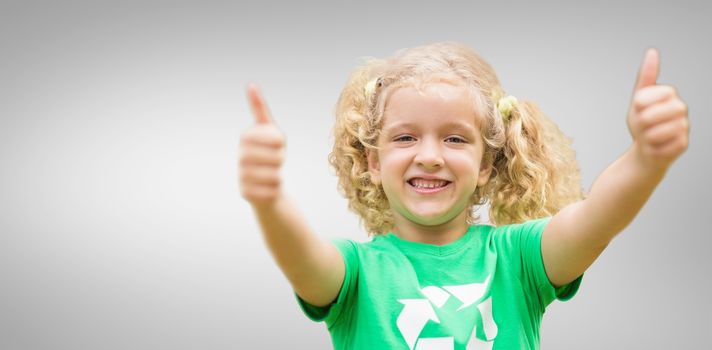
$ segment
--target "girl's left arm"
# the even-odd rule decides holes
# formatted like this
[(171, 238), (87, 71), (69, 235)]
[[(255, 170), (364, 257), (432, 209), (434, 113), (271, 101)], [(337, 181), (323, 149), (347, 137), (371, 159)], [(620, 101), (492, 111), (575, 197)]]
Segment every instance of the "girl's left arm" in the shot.
[(632, 146), (600, 175), (594, 183), (586, 199), (569, 205), (553, 216), (543, 233), (541, 250), (548, 278), (554, 286), (562, 286), (578, 278), (597, 258), (613, 238), (631, 222), (663, 178), (669, 166), (688, 148), (688, 109), (673, 87), (656, 83), (659, 69), (658, 52), (650, 48), (646, 53), (638, 78), (628, 116), (628, 124), (633, 140)]

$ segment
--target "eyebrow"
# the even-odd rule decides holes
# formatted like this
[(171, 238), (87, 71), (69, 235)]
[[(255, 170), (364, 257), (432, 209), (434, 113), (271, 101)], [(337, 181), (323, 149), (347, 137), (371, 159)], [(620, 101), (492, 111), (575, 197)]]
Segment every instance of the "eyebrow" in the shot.
[[(410, 122), (397, 122), (383, 129), (384, 133), (386, 134), (394, 132), (396, 130), (404, 128), (417, 128), (419, 124)], [(454, 128), (463, 129), (469, 132), (476, 132), (475, 128), (465, 122), (461, 121), (450, 121), (440, 126), (443, 128)]]

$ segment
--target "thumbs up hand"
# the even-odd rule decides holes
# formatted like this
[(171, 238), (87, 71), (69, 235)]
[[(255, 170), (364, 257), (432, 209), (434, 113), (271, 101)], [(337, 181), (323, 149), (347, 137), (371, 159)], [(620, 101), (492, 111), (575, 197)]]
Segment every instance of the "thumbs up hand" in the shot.
[(632, 101), (628, 115), (628, 125), (634, 141), (634, 148), (640, 158), (645, 164), (657, 169), (665, 169), (688, 148), (689, 123), (688, 118), (688, 107), (679, 97), (675, 88), (668, 85), (658, 85), (657, 80), (659, 69), (659, 56), (657, 50), (649, 48), (646, 52), (638, 77)]
[(247, 90), (248, 98), (256, 123), (241, 135), (239, 150), (239, 179), (242, 196), (254, 206), (271, 205), (281, 196), (281, 177), (279, 172), (284, 160), (285, 146), (285, 137), (273, 122), (266, 104), (257, 86), (250, 84)]

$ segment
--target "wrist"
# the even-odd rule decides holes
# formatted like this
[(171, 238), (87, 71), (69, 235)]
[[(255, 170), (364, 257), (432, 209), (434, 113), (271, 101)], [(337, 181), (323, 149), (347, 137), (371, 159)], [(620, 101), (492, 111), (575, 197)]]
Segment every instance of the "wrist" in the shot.
[(637, 168), (641, 170), (645, 175), (662, 178), (671, 164), (669, 161), (659, 159), (646, 153), (640, 143), (636, 142), (635, 141), (627, 153)]
[(250, 202), (254, 212), (259, 216), (271, 214), (278, 210), (279, 206), (286, 200), (285, 196), (281, 191), (273, 197), (267, 199), (257, 200)]

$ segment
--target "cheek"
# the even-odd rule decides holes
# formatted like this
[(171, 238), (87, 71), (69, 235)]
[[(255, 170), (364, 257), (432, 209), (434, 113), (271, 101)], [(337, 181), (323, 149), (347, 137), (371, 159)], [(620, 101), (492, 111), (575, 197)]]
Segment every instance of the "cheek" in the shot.
[(407, 154), (403, 152), (392, 152), (387, 155), (383, 157), (381, 161), (382, 169), (387, 171), (391, 175), (397, 176), (405, 170), (409, 165), (411, 157)]
[(458, 174), (479, 173), (479, 165), (480, 167), (479, 159), (476, 158), (476, 155), (462, 154), (451, 157), (449, 163), (451, 168)]

